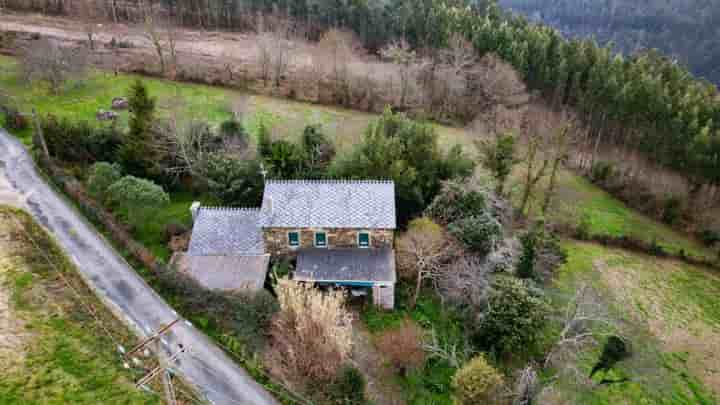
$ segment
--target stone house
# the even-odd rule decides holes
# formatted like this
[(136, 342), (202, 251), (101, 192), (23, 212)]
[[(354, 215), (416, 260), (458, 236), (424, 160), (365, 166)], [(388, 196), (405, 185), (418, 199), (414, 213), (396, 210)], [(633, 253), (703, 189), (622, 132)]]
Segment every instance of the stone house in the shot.
[(396, 223), (394, 182), (390, 181), (349, 180), (266, 180), (261, 208), (231, 208), (203, 207), (195, 202), (191, 208), (194, 224), (188, 251), (181, 260), (186, 271), (209, 288), (235, 289), (246, 288), (262, 288), (270, 258), (287, 258), (296, 262), (293, 278), (300, 281), (312, 282), (320, 285), (349, 288), (356, 296), (371, 292), (375, 303), (385, 308), (394, 307), (394, 287), (396, 278), (393, 242)]

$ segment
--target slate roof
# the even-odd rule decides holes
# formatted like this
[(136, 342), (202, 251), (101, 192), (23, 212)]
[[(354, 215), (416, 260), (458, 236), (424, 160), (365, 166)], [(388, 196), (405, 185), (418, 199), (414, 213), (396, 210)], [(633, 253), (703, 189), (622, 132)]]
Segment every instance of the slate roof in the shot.
[(200, 207), (194, 222), (193, 230), (187, 254), (194, 256), (222, 256), (245, 255), (257, 255), (265, 253), (262, 231), (259, 226), (260, 209), (252, 208), (224, 208)]
[(298, 252), (297, 264), (293, 278), (300, 281), (356, 281), (389, 282), (394, 283), (396, 280), (394, 251), (389, 248), (378, 249), (347, 248), (343, 249), (303, 249)]
[(268, 269), (270, 255), (222, 256), (199, 256), (183, 255), (179, 260), (179, 269), (193, 278), (204, 287), (211, 289), (229, 291), (235, 291), (247, 289), (258, 291), (263, 288)]
[(390, 181), (355, 180), (267, 180), (265, 186), (262, 207), (261, 226), (266, 227), (295, 228), (319, 227), (334, 228), (363, 228), (396, 229), (395, 195), (394, 182)]

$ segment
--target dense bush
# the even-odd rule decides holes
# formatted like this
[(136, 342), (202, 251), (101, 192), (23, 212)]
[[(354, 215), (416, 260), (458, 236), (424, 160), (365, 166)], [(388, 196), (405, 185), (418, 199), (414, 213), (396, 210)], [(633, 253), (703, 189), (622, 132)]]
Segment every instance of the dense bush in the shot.
[(481, 214), (465, 218), (452, 222), (448, 227), (449, 232), (460, 241), (469, 249), (481, 255), (485, 255), (491, 252), (499, 243), (503, 236), (503, 229), (501, 224), (494, 216), (487, 212)]
[(355, 147), (351, 153), (336, 161), (332, 171), (334, 177), (353, 179), (393, 179), (396, 187), (396, 201), (398, 221), (402, 226), (423, 211), (441, 190), (442, 181), (468, 177), (473, 173), (474, 162), (466, 157), (459, 146), (452, 147), (448, 153), (443, 152), (438, 143), (438, 135), (432, 125), (411, 120), (401, 114), (395, 114), (388, 108), (380, 118), (372, 123), (367, 129), (362, 142)]
[(515, 155), (516, 143), (515, 136), (511, 133), (503, 133), (491, 140), (483, 140), (477, 144), (481, 154), (481, 159), (483, 166), (491, 172), (497, 182), (497, 193), (503, 196), (505, 183), (512, 170), (512, 168), (517, 162)]
[(156, 273), (164, 294), (183, 298), (174, 302), (180, 312), (187, 318), (220, 324), (223, 329), (232, 333), (233, 338), (238, 340), (249, 352), (258, 353), (265, 345), (271, 320), (278, 310), (278, 302), (270, 293), (265, 290), (254, 292), (249, 291), (230, 293), (209, 290), (201, 286), (193, 279), (180, 273), (165, 269)]
[(334, 158), (336, 153), (335, 148), (331, 141), (322, 133), (319, 126), (313, 125), (305, 127), (302, 135), (300, 144), (304, 154), (305, 178), (318, 178), (325, 177), (327, 168)]
[(149, 180), (139, 178), (132, 176), (126, 176), (114, 183), (107, 190), (107, 197), (112, 206), (120, 211), (129, 224), (137, 226), (146, 220), (170, 202), (169, 195), (158, 185)]
[(538, 338), (540, 330), (544, 328), (548, 306), (540, 291), (530, 287), (523, 281), (509, 277), (498, 277), (493, 284), (488, 300), (487, 310), (481, 319), (474, 334), (474, 339), (478, 346), (484, 349), (490, 350), (499, 355), (507, 355), (515, 353), (526, 353), (534, 348)]
[(624, 340), (616, 335), (610, 335), (604, 344), (602, 354), (591, 371), (590, 376), (591, 378), (597, 371), (604, 370), (608, 370), (614, 366), (617, 363), (630, 356), (630, 352)]
[(377, 338), (376, 345), (380, 351), (394, 368), (398, 372), (404, 376), (409, 371), (423, 366), (425, 359), (425, 353), (423, 347), (423, 342), (425, 338), (425, 334), (421, 327), (407, 318), (399, 327), (385, 331)]
[(340, 371), (339, 376), (335, 382), (330, 385), (329, 390), (330, 399), (334, 404), (343, 405), (362, 405), (367, 404), (367, 400), (365, 396), (366, 381), (364, 375), (355, 367), (347, 366)]
[(487, 209), (486, 195), (478, 191), (472, 189), (470, 185), (453, 181), (449, 181), (443, 184), (442, 190), (428, 207), (424, 213), (440, 224), (446, 225), (453, 221), (468, 217), (482, 214)]
[(261, 203), (264, 184), (261, 165), (257, 159), (253, 159), (244, 161), (233, 157), (216, 154), (208, 159), (204, 174), (210, 193), (225, 205), (234, 206), (257, 206)]
[(699, 235), (701, 241), (707, 246), (712, 246), (716, 244), (720, 244), (720, 230), (710, 229), (706, 229), (701, 231)]
[(504, 382), (501, 374), (491, 365), (487, 361), (484, 355), (478, 355), (458, 370), (453, 378), (453, 387), (455, 391), (456, 398), (459, 405), (472, 405), (489, 403), (493, 403), (497, 400), (496, 396), (499, 392)]
[(615, 172), (615, 168), (613, 164), (609, 162), (603, 161), (598, 161), (592, 166), (591, 171), (591, 180), (596, 183), (602, 184), (611, 179)]
[(91, 195), (101, 201), (105, 200), (107, 196), (107, 191), (110, 186), (122, 178), (122, 174), (121, 167), (117, 164), (113, 164), (106, 162), (97, 162), (91, 166), (87, 182), (88, 186), (88, 190)]
[(50, 155), (67, 162), (83, 163), (87, 164), (99, 161), (105, 161), (110, 162), (115, 160), (115, 152), (120, 144), (121, 134), (112, 126), (104, 126), (96, 127), (85, 121), (73, 122), (66, 118), (59, 118), (49, 115), (41, 121), (44, 136)]
[(518, 277), (526, 279), (535, 278), (535, 269), (536, 253), (538, 241), (538, 236), (535, 229), (531, 229), (519, 237), (522, 247), (522, 252), (517, 266), (516, 273)]
[(669, 196), (664, 202), (662, 213), (662, 221), (670, 225), (674, 225), (680, 218), (682, 214), (683, 204), (682, 199), (676, 196)]
[(188, 227), (182, 224), (176, 223), (170, 223), (165, 225), (163, 229), (163, 241), (166, 243), (171, 241), (173, 237), (179, 236), (184, 234), (188, 232)]

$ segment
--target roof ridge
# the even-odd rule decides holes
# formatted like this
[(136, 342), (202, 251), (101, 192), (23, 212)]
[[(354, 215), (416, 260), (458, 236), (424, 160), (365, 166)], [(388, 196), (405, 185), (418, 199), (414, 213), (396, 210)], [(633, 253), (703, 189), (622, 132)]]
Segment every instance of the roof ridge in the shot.
[(221, 212), (243, 212), (260, 211), (262, 207), (242, 207), (220, 206), (200, 206), (200, 210), (216, 211)]
[(326, 183), (349, 184), (390, 184), (395, 182), (391, 179), (267, 179), (265, 183), (288, 184), (301, 184), (305, 183), (309, 184), (314, 183)]

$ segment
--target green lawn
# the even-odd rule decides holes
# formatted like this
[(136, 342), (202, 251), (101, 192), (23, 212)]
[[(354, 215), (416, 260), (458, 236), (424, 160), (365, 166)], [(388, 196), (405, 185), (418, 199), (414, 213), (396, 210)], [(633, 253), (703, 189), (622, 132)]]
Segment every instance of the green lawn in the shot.
[(9, 293), (11, 319), (21, 320), (17, 331), (12, 328), (0, 330), (0, 342), (15, 331), (22, 336), (22, 348), (17, 350), (17, 361), (0, 356), (0, 364), (4, 365), (0, 375), (0, 404), (148, 404), (161, 402), (158, 397), (135, 389), (133, 380), (140, 377), (138, 369), (125, 370), (115, 345), (87, 313), (78, 298), (66, 287), (25, 234), (11, 231), (16, 228), (14, 220), (20, 221), (33, 236), (43, 251), (58, 267), (82, 297), (83, 302), (92, 305), (115, 338), (127, 345), (134, 341), (126, 327), (111, 315), (82, 283), (74, 268), (48, 236), (27, 214), (0, 206), (0, 234), (4, 235), (0, 245), (0, 294)]
[[(552, 302), (560, 312), (581, 285), (590, 285), (596, 289), (618, 323), (620, 332), (630, 340), (632, 357), (618, 364), (608, 373), (599, 373), (593, 380), (597, 384), (603, 377), (613, 380), (628, 378), (626, 382), (591, 386), (579, 383), (568, 375), (562, 375), (556, 383), (555, 399), (551, 395), (545, 400), (558, 399), (572, 403), (607, 404), (619, 403), (634, 404), (660, 403), (665, 404), (713, 404), (720, 393), (717, 346), (720, 342), (720, 305), (716, 298), (720, 292), (720, 275), (705, 269), (592, 244), (566, 241), (564, 245), (569, 254), (568, 261), (560, 270), (552, 288)], [(600, 347), (594, 347), (581, 353), (578, 360), (571, 365), (587, 376), (600, 355)]]

